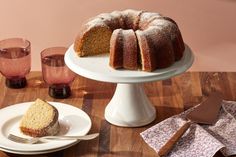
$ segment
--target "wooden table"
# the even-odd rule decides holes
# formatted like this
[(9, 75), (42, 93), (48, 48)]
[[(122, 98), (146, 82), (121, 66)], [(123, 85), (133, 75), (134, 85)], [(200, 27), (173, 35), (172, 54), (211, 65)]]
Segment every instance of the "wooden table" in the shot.
[[(156, 154), (142, 139), (139, 134), (146, 129), (163, 120), (171, 116), (179, 113), (186, 109), (195, 105), (202, 101), (213, 91), (221, 91), (225, 100), (236, 100), (236, 73), (216, 72), (188, 72), (173, 78), (167, 80), (156, 82), (145, 83), (144, 87), (148, 96), (157, 109), (157, 117), (155, 121), (147, 126), (138, 128), (127, 128), (117, 127), (110, 124), (104, 119), (104, 109), (110, 100), (114, 92), (116, 86), (115, 84), (99, 82), (87, 79), (78, 75), (76, 79), (72, 84), (72, 89), (73, 95), (67, 99), (53, 99), (48, 94), (48, 88), (42, 80), (41, 72), (32, 72), (27, 76), (28, 84), (27, 88), (19, 89), (10, 89), (5, 86), (5, 79), (0, 76), (0, 108), (17, 103), (29, 101), (33, 101), (37, 98), (41, 98), (50, 101), (58, 101), (73, 105), (85, 111), (92, 118), (92, 127), (90, 133), (99, 132), (100, 134), (99, 138), (91, 141), (81, 141), (76, 145), (64, 150), (54, 153), (39, 155), (38, 156), (72, 157), (85, 156), (91, 157), (96, 156), (111, 156), (146, 157), (156, 156)], [(0, 157), (23, 156), (2, 152), (0, 151)], [(219, 152), (216, 156), (222, 156)]]

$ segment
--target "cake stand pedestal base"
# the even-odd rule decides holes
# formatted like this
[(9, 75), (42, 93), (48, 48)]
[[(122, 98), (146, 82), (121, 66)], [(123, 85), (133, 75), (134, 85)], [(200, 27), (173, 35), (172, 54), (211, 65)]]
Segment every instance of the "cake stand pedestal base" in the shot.
[(140, 84), (122, 84), (118, 83), (114, 95), (109, 103), (106, 107), (105, 112), (105, 119), (112, 124), (119, 126), (126, 127), (137, 127), (146, 125), (152, 122), (156, 117), (156, 111), (154, 107), (150, 102), (146, 95), (142, 85)]

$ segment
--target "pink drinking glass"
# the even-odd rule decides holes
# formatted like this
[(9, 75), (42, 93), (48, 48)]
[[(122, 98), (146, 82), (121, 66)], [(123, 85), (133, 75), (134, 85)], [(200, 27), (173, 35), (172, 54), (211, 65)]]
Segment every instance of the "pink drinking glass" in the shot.
[(48, 48), (42, 51), (41, 53), (41, 57), (42, 73), (44, 81), (49, 85), (49, 95), (54, 98), (66, 98), (70, 96), (71, 94), (70, 83), (74, 80), (75, 76), (75, 72), (74, 74), (66, 65), (64, 61), (64, 55), (67, 50), (67, 48), (63, 47), (51, 47), (53, 48)]
[(27, 81), (26, 80), (25, 75), (29, 73), (31, 68), (31, 45), (29, 41), (21, 38), (9, 38), (11, 39), (7, 39), (0, 41), (0, 71), (3, 76), (5, 76), (6, 80), (5, 82), (8, 88), (22, 88), (26, 86), (27, 85)]

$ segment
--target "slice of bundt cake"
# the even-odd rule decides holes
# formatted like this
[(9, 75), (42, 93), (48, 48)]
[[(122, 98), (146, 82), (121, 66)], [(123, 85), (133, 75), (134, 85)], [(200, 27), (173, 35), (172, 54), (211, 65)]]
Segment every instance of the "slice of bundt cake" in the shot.
[(185, 48), (184, 42), (180, 31), (175, 21), (168, 17), (164, 17), (164, 16), (155, 19), (148, 24), (148, 26), (157, 26), (161, 27), (163, 32), (168, 36), (170, 41), (171, 41), (173, 48), (175, 57), (175, 61), (177, 61), (181, 59), (183, 55)]
[(28, 135), (34, 137), (38, 137), (50, 135), (54, 135), (58, 133), (60, 129), (60, 127), (58, 121), (58, 115), (59, 115), (58, 111), (55, 107), (44, 101), (40, 99), (37, 99), (29, 108), (26, 112), (21, 120), (20, 126), (20, 130), (21, 130), (23, 134)]
[(109, 65), (114, 68), (117, 69), (122, 68), (123, 66), (123, 38), (122, 34), (121, 29), (115, 29), (117, 30), (113, 31), (110, 41), (110, 50)]
[(116, 69), (121, 68), (132, 70), (138, 69), (138, 53), (137, 42), (135, 33), (132, 29), (126, 30), (120, 29), (116, 29), (113, 33), (110, 42), (110, 66)]
[(138, 41), (141, 56), (141, 60), (142, 70), (144, 71), (148, 71), (150, 72), (158, 68), (165, 68), (172, 65), (175, 61), (173, 48), (169, 39), (167, 35), (163, 32), (161, 27), (154, 26), (148, 28), (143, 31), (137, 30), (136, 33)]

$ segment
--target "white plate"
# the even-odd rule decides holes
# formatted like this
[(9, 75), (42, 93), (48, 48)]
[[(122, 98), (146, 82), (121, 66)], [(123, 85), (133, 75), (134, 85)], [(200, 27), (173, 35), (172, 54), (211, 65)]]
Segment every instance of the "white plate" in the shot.
[(50, 153), (62, 150), (70, 147), (78, 143), (79, 141), (76, 142), (71, 144), (72, 145), (66, 145), (68, 146), (61, 147), (54, 149), (49, 150), (37, 151), (17, 151), (9, 149), (3, 148), (0, 147), (0, 150), (6, 152), (16, 154), (28, 155), (32, 155), (43, 154)]
[(192, 64), (194, 60), (194, 56), (190, 48), (185, 44), (185, 49), (183, 57), (178, 61), (168, 68), (158, 69), (152, 72), (149, 72), (130, 70), (121, 69), (117, 70), (114, 69), (109, 66), (109, 56), (108, 54), (85, 57), (79, 57), (74, 50), (72, 44), (70, 47), (67, 51), (65, 55), (65, 62), (68, 67), (73, 71), (78, 74), (87, 78), (88, 78), (100, 81), (118, 83), (137, 83), (162, 80), (175, 76), (184, 72), (191, 67)]
[[(7, 137), (9, 133), (24, 137), (27, 137), (20, 132), (19, 125), (20, 120), (26, 111), (33, 102), (24, 102), (26, 103), (21, 103), (9, 106), (0, 110), (0, 149), (4, 151), (13, 153), (22, 154), (39, 154), (57, 151), (66, 148), (75, 144), (79, 142), (78, 140), (71, 140), (51, 141), (44, 143), (32, 144), (34, 145), (17, 143), (10, 140)], [(59, 113), (60, 135), (73, 136), (84, 135), (88, 133), (91, 127), (91, 120), (87, 114), (83, 111), (78, 108), (72, 106), (67, 104), (56, 102), (48, 102), (56, 107)]]

